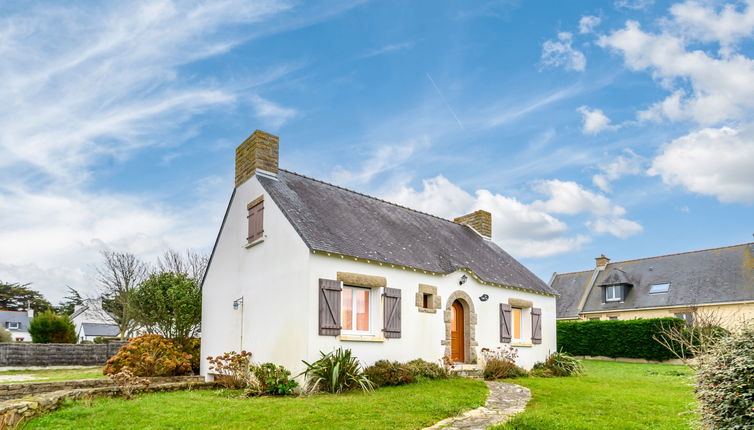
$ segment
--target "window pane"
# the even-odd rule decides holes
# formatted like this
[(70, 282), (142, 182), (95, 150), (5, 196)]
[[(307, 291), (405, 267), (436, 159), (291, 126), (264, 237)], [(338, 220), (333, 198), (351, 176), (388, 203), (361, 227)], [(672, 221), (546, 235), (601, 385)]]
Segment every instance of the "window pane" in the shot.
[(341, 295), (341, 302), (342, 316), (341, 321), (343, 330), (353, 330), (353, 311), (352, 306), (353, 302), (352, 297), (353, 290), (350, 288), (343, 288)]
[(363, 289), (354, 290), (355, 300), (356, 324), (356, 330), (361, 331), (369, 331), (369, 290)]
[(521, 309), (514, 308), (512, 309), (513, 335), (513, 339), (521, 339)]

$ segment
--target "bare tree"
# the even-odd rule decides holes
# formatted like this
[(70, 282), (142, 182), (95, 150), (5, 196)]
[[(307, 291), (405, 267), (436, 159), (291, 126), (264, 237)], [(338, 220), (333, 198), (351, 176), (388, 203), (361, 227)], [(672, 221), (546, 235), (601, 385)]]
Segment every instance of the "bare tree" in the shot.
[(172, 249), (167, 249), (157, 260), (157, 272), (170, 272), (180, 274), (184, 274), (189, 277), (195, 279), (197, 283), (201, 283), (208, 264), (209, 257), (204, 254), (200, 254), (192, 250), (186, 250), (184, 255)]
[(111, 315), (118, 325), (121, 339), (130, 336), (135, 328), (134, 313), (131, 307), (131, 292), (144, 280), (148, 273), (148, 266), (133, 254), (125, 252), (118, 252), (106, 249), (101, 251), (103, 259), (101, 265), (96, 268), (102, 299), (103, 309)]
[(660, 334), (652, 337), (670, 351), (686, 365), (693, 367), (692, 357), (697, 357), (705, 353), (719, 341), (720, 337), (728, 333), (723, 327), (724, 320), (719, 313), (712, 309), (704, 309), (694, 306), (689, 309), (685, 325), (677, 324), (661, 324)]

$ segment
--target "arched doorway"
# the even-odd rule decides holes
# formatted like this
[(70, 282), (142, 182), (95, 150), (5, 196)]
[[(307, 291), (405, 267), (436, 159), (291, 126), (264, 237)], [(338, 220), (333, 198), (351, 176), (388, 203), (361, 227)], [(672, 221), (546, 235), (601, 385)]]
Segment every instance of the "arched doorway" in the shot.
[(457, 299), (451, 304), (451, 331), (450, 335), (451, 339), (451, 360), (455, 362), (465, 363), (465, 345), (464, 332), (465, 322), (463, 306)]

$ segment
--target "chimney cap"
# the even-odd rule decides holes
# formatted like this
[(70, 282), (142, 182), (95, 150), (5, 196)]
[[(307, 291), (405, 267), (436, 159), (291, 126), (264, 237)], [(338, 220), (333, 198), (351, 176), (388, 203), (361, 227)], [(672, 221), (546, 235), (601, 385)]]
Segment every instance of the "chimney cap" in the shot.
[(602, 253), (599, 257), (595, 258), (597, 267), (605, 267), (611, 260), (603, 254)]
[(480, 209), (471, 213), (454, 219), (455, 223), (461, 224), (469, 227), (485, 238), (491, 239), (492, 235), (492, 216), (490, 212)]

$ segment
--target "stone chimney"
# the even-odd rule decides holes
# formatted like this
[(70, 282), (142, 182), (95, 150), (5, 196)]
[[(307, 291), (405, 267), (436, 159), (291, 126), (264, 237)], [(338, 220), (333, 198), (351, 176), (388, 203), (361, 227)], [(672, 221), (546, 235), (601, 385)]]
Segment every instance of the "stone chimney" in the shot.
[(245, 182), (258, 171), (274, 176), (278, 174), (278, 160), (279, 140), (278, 136), (272, 135), (256, 129), (253, 134), (237, 147), (236, 152), (235, 185), (237, 187)]
[(483, 210), (477, 210), (477, 211), (454, 219), (454, 222), (460, 224), (468, 226), (487, 239), (492, 239), (492, 233), (491, 226), (492, 222), (491, 217), (491, 213)]
[(29, 307), (27, 310), (27, 314), (30, 319), (34, 318), (34, 311), (33, 309)]
[(604, 254), (601, 254), (600, 257), (595, 258), (596, 262), (596, 267), (604, 269), (610, 261), (609, 257), (608, 259)]

